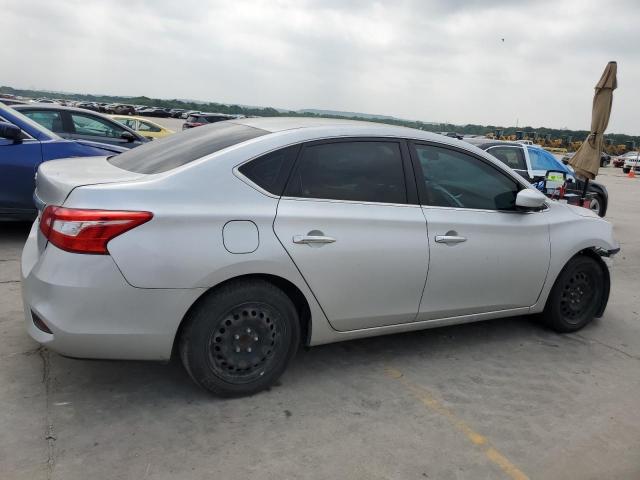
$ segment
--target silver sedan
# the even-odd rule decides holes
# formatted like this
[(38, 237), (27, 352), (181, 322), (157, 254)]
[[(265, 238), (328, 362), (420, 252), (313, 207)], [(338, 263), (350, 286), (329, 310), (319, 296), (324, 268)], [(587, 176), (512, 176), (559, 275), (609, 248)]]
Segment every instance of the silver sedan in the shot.
[(196, 383), (220, 396), (246, 395), (268, 387), (282, 374), (298, 347), (515, 315), (540, 314), (548, 326), (560, 332), (576, 331), (604, 312), (609, 295), (609, 257), (619, 251), (610, 224), (588, 210), (548, 200), (507, 167), (482, 150), (458, 140), (400, 127), (348, 121), (293, 118), (255, 118), (228, 121), (193, 129), (109, 158), (78, 158), (48, 162), (39, 167), (35, 197), (40, 213), (25, 246), (22, 259), (23, 290), (27, 330), (36, 341), (67, 356), (90, 358), (168, 360), (175, 351)]

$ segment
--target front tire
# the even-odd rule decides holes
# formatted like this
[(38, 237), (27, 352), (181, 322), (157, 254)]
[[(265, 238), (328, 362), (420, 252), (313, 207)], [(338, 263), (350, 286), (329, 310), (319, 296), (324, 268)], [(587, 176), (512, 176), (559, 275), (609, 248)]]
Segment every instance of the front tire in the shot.
[(181, 335), (179, 347), (181, 358), (186, 370), (195, 382), (203, 388), (220, 396), (230, 397), (249, 395), (268, 388), (279, 378), (297, 351), (300, 340), (300, 326), (297, 311), (292, 301), (283, 291), (265, 280), (234, 281), (207, 295), (191, 312)]
[(600, 194), (596, 194), (591, 200), (589, 205), (590, 209), (596, 213), (599, 217), (604, 217), (605, 209), (604, 197)]
[(630, 172), (630, 168), (624, 167), (623, 168), (623, 173), (628, 174)]
[(604, 273), (601, 265), (591, 257), (580, 255), (571, 259), (565, 266), (556, 280), (549, 297), (543, 316), (545, 323), (554, 330), (561, 333), (573, 332), (579, 330), (592, 321), (598, 311), (605, 289)]

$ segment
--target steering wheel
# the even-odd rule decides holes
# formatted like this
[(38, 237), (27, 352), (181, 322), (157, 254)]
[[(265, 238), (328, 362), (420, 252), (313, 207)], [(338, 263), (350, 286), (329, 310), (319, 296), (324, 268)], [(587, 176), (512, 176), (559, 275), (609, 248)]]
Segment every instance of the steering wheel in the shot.
[[(435, 182), (427, 180), (425, 182), (429, 198), (430, 203), (442, 206), (448, 206), (461, 208), (465, 207), (460, 200), (461, 194), (456, 195), (447, 190), (446, 188)], [(440, 205), (443, 203), (448, 205)]]

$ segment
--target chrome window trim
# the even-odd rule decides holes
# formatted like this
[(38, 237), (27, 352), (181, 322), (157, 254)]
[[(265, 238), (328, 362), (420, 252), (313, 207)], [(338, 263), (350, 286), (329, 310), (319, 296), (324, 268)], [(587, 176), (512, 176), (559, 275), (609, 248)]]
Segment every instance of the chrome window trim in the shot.
[(470, 211), (490, 213), (515, 214), (524, 214), (543, 213), (548, 211), (550, 209), (546, 201), (544, 205), (540, 210), (508, 210), (486, 209), (482, 209), (459, 207), (435, 206), (426, 205), (422, 205), (422, 209), (439, 209), (461, 211)]
[(358, 201), (350, 200), (328, 199), (316, 198), (283, 196), (279, 198), (282, 200), (306, 201), (313, 202), (336, 203), (341, 203), (353, 205), (389, 206), (396, 207), (404, 207), (421, 208), (421, 205), (417, 204), (403, 203), (396, 203), (374, 202)]

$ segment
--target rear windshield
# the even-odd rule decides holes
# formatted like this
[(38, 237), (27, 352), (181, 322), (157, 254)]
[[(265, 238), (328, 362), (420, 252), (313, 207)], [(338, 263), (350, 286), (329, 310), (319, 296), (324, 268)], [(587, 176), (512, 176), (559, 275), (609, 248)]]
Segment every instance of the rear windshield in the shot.
[(114, 166), (133, 172), (145, 174), (154, 174), (168, 171), (223, 149), (269, 133), (264, 130), (230, 122), (221, 122), (191, 129), (156, 140), (137, 147), (119, 155), (111, 157), (107, 160)]

